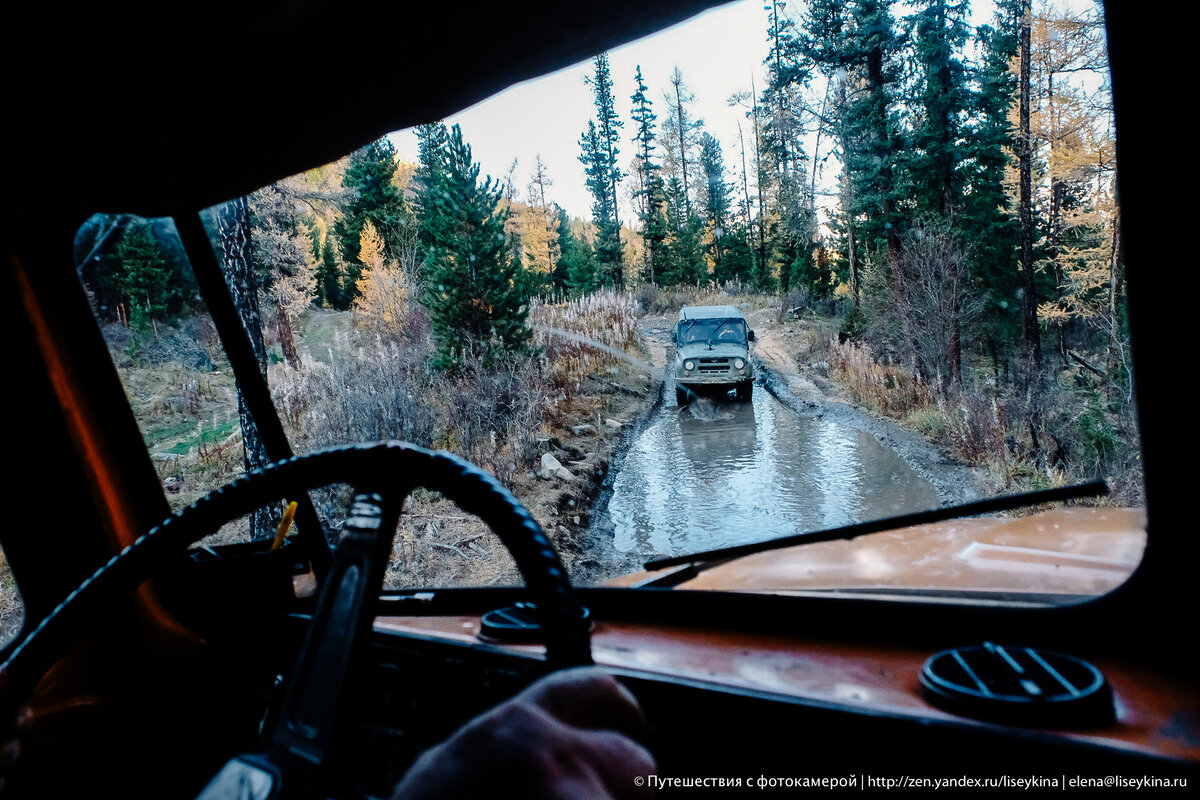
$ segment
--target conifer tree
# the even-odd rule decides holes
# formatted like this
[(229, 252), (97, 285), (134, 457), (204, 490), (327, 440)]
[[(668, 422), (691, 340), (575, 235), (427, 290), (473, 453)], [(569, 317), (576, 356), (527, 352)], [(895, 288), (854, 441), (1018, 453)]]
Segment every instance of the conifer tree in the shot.
[(592, 291), (597, 285), (597, 273), (594, 254), (587, 241), (576, 235), (569, 217), (563, 208), (557, 207), (557, 238), (559, 243), (560, 253), (554, 272), (554, 286), (557, 291), (567, 291), (576, 296)]
[(347, 271), (344, 287), (351, 296), (357, 292), (356, 285), (360, 275), (357, 258), (360, 245), (360, 234), (364, 223), (369, 219), (383, 238), (385, 251), (388, 258), (400, 260), (402, 243), (407, 237), (409, 227), (415, 224), (412, 214), (394, 181), (397, 166), (395, 149), (386, 137), (375, 141), (351, 155), (343, 180), (343, 185), (350, 193), (343, 217), (333, 227), (342, 248), (342, 255)]
[(714, 275), (725, 275), (726, 269), (722, 259), (727, 248), (726, 239), (730, 232), (730, 210), (731, 206), (730, 187), (726, 181), (724, 164), (720, 143), (710, 134), (706, 132), (702, 135), (700, 166), (705, 178), (704, 212), (709, 242), (708, 251), (713, 268)]
[(624, 286), (624, 251), (620, 236), (618, 189), (622, 175), (618, 165), (620, 133), (623, 123), (616, 114), (609, 64), (607, 54), (603, 53), (594, 59), (594, 73), (584, 80), (593, 89), (596, 109), (596, 118), (590, 121), (580, 140), (581, 152), (580, 161), (584, 164), (588, 188), (594, 198), (593, 217), (597, 230), (596, 256), (605, 282), (620, 287)]
[(479, 183), (480, 166), (472, 160), (471, 148), (464, 142), (459, 125), (451, 129), (444, 151), (440, 191), (431, 192), (422, 199), (423, 227), (428, 237), (423, 302), (428, 306), (437, 347), (437, 365), (444, 367), (455, 366), (468, 359), (481, 358), (488, 363), (525, 349), (532, 335), (526, 324), (528, 309), (521, 265), (511, 257), (505, 230), (506, 213), (499, 209), (500, 189), (490, 177)]
[(664, 241), (667, 234), (666, 221), (663, 209), (665, 202), (665, 193), (660, 165), (655, 161), (655, 122), (657, 117), (653, 112), (639, 64), (636, 71), (637, 91), (631, 97), (633, 104), (632, 118), (637, 126), (637, 131), (633, 139), (636, 147), (634, 163), (634, 171), (638, 187), (634, 194), (635, 201), (639, 203), (639, 219), (642, 237), (646, 245), (646, 263), (642, 274), (653, 284), (661, 268)]
[(973, 283), (985, 299), (977, 327), (978, 337), (994, 346), (1014, 342), (1019, 336), (1021, 321), (1017, 299), (1018, 273), (1012, 268), (1019, 243), (1019, 223), (1005, 184), (1008, 170), (1016, 165), (1012, 155), (1018, 147), (1009, 117), (1017, 92), (1017, 76), (1011, 67), (1018, 54), (1020, 14), (1020, 0), (999, 0), (993, 24), (980, 26), (976, 32), (977, 47), (982, 54), (982, 61), (973, 71), (973, 81), (978, 86), (967, 121), (962, 169), (966, 189), (957, 223), (965, 241), (972, 242), (971, 259)]
[(130, 226), (114, 249), (114, 256), (117, 263), (117, 286), (126, 310), (130, 327), (144, 331), (149, 330), (153, 320), (163, 318), (174, 295), (169, 266), (151, 235), (147, 224), (136, 224)]
[(316, 295), (317, 302), (322, 306), (342, 310), (349, 306), (343, 288), (343, 272), (339, 263), (332, 232), (327, 232), (322, 238), (316, 230), (314, 236), (314, 252), (319, 259), (316, 276), (317, 280)]

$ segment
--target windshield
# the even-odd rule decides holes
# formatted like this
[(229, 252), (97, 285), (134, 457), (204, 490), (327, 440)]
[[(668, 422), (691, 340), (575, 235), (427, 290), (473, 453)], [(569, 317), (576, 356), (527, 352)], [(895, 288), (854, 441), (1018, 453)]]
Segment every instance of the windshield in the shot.
[(746, 328), (744, 320), (738, 319), (717, 319), (707, 319), (687, 320), (679, 322), (677, 342), (682, 345), (697, 343), (713, 344), (718, 343), (746, 344)]
[[(1144, 544), (1140, 452), (1133, 395), (1105, 43), (1100, 11), (1089, 2), (1034, 3), (1026, 41), (1013, 3), (736, 2), (553, 75), (515, 87), (448, 120), (392, 133), (338, 161), (204, 212), (208, 235), (237, 300), (294, 451), (391, 438), (455, 452), (495, 475), (529, 507), (561, 552), (576, 583), (631, 585), (657, 579), (642, 572), (645, 562), (1103, 477), (1109, 496), (1053, 508), (1019, 509), (742, 559), (675, 586), (734, 591), (851, 591), (1077, 599), (1111, 590), (1137, 566)], [(264, 459), (170, 220), (123, 219), (118, 242), (87, 262), (84, 278), (169, 498), (178, 508)], [(387, 580), (390, 588), (512, 584), (520, 581), (503, 547), (483, 525), (432, 493), (416, 492), (405, 511)], [(272, 536), (280, 509), (269, 509), (214, 543)], [(344, 487), (315, 498), (332, 540), (344, 515)], [(75, 248), (81, 262), (118, 219), (98, 215), (82, 229)]]

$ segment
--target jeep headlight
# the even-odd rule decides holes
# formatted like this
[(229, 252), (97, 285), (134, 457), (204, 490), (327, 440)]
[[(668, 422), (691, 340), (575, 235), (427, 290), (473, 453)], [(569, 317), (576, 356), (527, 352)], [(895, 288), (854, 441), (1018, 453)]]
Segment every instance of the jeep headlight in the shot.
[(691, 360), (686, 360), (683, 365), (685, 370), (690, 371), (695, 368), (695, 362)]
[(740, 370), (745, 367), (745, 362), (742, 358), (737, 358), (734, 362), (735, 368)]

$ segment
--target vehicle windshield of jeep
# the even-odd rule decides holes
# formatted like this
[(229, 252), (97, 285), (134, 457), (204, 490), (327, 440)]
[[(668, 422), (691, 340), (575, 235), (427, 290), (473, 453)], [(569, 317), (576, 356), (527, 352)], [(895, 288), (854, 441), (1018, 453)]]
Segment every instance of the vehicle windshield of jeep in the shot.
[(747, 344), (747, 333), (745, 320), (740, 318), (714, 318), (712, 319), (694, 319), (680, 322), (678, 332), (678, 342), (681, 346), (699, 343), (707, 344), (722, 343)]

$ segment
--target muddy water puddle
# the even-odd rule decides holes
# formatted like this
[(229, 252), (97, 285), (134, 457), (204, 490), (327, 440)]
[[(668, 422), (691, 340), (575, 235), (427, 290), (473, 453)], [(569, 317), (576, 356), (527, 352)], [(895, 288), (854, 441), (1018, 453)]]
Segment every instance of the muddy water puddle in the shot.
[(700, 397), (685, 408), (664, 404), (632, 445), (616, 478), (608, 508), (617, 549), (640, 558), (656, 555), (672, 555), (749, 542), (939, 506), (937, 491), (896, 454), (869, 434), (818, 418), (801, 418), (760, 388), (749, 403)]

